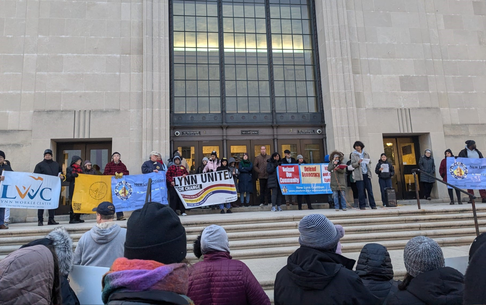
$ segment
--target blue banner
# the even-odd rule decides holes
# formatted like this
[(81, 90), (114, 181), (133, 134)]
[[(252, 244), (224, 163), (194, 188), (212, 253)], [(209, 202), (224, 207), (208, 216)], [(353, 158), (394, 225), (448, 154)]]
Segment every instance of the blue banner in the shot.
[(481, 159), (477, 158), (460, 158), (449, 157), (447, 160), (447, 182), (453, 185), (462, 189), (486, 189), (486, 159), (482, 158)]
[(164, 170), (163, 172), (138, 175), (130, 175), (124, 176), (120, 179), (116, 179), (114, 175), (112, 178), (112, 191), (113, 203), (117, 212), (130, 211), (136, 210), (142, 208), (145, 202), (147, 191), (147, 187), (149, 178), (152, 178), (152, 198), (151, 202), (158, 202), (166, 205), (168, 204), (167, 197), (166, 176)]
[(305, 195), (328, 194), (332, 194), (332, 191), (330, 187), (330, 172), (327, 171), (328, 164), (319, 163), (321, 164), (281, 165), (277, 169), (277, 174), (280, 187), (283, 195)]

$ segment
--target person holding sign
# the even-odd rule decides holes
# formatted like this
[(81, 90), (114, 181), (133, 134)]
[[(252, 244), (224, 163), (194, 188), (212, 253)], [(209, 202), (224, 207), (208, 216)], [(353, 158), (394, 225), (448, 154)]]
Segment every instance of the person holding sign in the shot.
[(70, 219), (69, 224), (78, 223), (84, 223), (84, 220), (80, 219), (81, 214), (77, 213), (74, 213), (73, 208), (73, 197), (75, 184), (75, 180), (78, 176), (78, 174), (82, 174), (83, 170), (81, 166), (82, 162), (81, 157), (74, 155), (72, 159), (70, 166), (66, 170), (66, 179), (69, 183), (69, 197), (71, 201), (70, 210)]
[[(221, 167), (220, 165), (217, 169), (217, 171), (226, 171), (224, 170), (230, 171), (231, 174), (233, 174), (229, 168), (228, 165), (228, 161), (224, 156), (221, 160)], [(232, 213), (231, 208), (231, 203), (228, 203), (224, 204), (219, 204), (219, 207), (221, 211), (220, 213), (223, 214), (228, 213)], [(224, 208), (226, 207), (226, 213), (224, 209)]]
[[(119, 175), (123, 176), (124, 175), (129, 175), (129, 171), (127, 169), (125, 165), (121, 160), (121, 154), (118, 152), (114, 152), (112, 155), (112, 161), (107, 164), (106, 164), (103, 175), (115, 175), (115, 176)], [(117, 220), (125, 220), (123, 212), (116, 212)]]
[[(450, 157), (455, 157), (450, 149), (447, 149), (444, 153), (445, 157), (444, 158), (441, 162), (439, 169), (439, 173), (441, 176), (444, 182), (447, 182), (447, 158)], [(453, 190), (452, 188), (448, 186), (448, 192), (450, 199), (450, 205), (454, 205)], [(461, 197), (461, 192), (458, 190), (456, 190), (456, 195), (458, 200), (458, 204), (462, 204)]]
[[(46, 149), (44, 152), (44, 160), (37, 164), (34, 170), (34, 173), (43, 174), (47, 175), (54, 176), (62, 177), (62, 169), (60, 165), (56, 161), (52, 160), (53, 153), (51, 149)], [(49, 209), (48, 212), (49, 212), (48, 225), (55, 225), (60, 224), (54, 220), (55, 209)], [(43, 226), (43, 219), (44, 209), (38, 209), (38, 226)]]
[[(460, 151), (458, 157), (463, 158), (483, 158), (483, 154), (478, 150), (476, 146), (476, 142), (473, 140), (467, 140), (465, 143), (466, 145), (464, 149)], [(482, 199), (482, 203), (486, 203), (486, 190), (480, 188), (479, 192)], [(472, 189), (467, 189), (468, 193), (473, 194), (474, 194), (474, 190)], [(471, 203), (471, 200), (469, 200), (468, 203)]]
[[(5, 153), (2, 151), (0, 151), (0, 174), (3, 174), (3, 170), (4, 171), (13, 171), (8, 161), (5, 160)], [(0, 229), (8, 229), (8, 228), (5, 224), (5, 219), (8, 219), (5, 215), (6, 208), (0, 208)], [(2, 175), (0, 179), (0, 181), (3, 181), (4, 179), (3, 175)]]
[(386, 153), (382, 153), (380, 159), (377, 164), (374, 172), (378, 175), (381, 194), (384, 207), (388, 206), (388, 201), (386, 189), (392, 187), (392, 178), (395, 174), (394, 167), (387, 159)]
[(359, 206), (361, 210), (365, 210), (366, 202), (366, 193), (367, 193), (370, 205), (372, 209), (376, 209), (376, 204), (374, 199), (371, 181), (372, 175), (370, 167), (370, 157), (368, 153), (364, 151), (364, 144), (360, 141), (356, 141), (353, 146), (355, 150), (351, 155), (351, 164), (354, 169), (352, 178), (356, 183), (358, 190), (359, 202)]
[(280, 155), (276, 152), (272, 154), (271, 158), (267, 160), (267, 164), (266, 171), (268, 174), (267, 188), (271, 189), (272, 203), (272, 207), (271, 211), (275, 212), (278, 211), (282, 211), (281, 206), (282, 195), (281, 190), (279, 186), (277, 175), (277, 168), (281, 163), (280, 159)]
[(333, 200), (335, 205), (336, 211), (342, 210), (345, 211), (347, 210), (345, 195), (346, 185), (346, 171), (347, 165), (343, 164), (344, 154), (338, 151), (333, 151), (330, 155), (333, 159), (328, 166), (328, 171), (331, 172), (331, 188), (333, 192)]
[(182, 216), (187, 216), (186, 211), (184, 206), (182, 203), (180, 198), (175, 189), (175, 185), (174, 178), (180, 176), (184, 177), (189, 174), (187, 170), (181, 163), (181, 157), (177, 154), (173, 159), (174, 164), (169, 167), (166, 174), (166, 179), (169, 184), (170, 200), (170, 206), (175, 213), (177, 213), (177, 209), (181, 210), (180, 211)]
[[(302, 207), (303, 199), (305, 200), (307, 204), (308, 210), (312, 210), (313, 209), (311, 203), (310, 195), (297, 195), (296, 198), (297, 196), (298, 209), (302, 211)], [(297, 158), (297, 162), (296, 164), (300, 165), (305, 164), (307, 163), (302, 155), (298, 155)]]

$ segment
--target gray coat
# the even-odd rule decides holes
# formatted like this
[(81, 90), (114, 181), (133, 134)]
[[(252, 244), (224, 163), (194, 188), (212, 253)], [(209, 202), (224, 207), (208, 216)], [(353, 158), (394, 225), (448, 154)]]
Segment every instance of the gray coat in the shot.
[[(428, 158), (424, 156), (422, 156), (419, 161), (419, 166), (420, 170), (421, 170), (434, 176), (435, 176), (435, 170), (436, 172), (435, 163), (433, 157)], [(436, 181), (433, 178), (425, 175), (420, 175), (420, 181), (423, 182), (429, 183), (433, 183)]]
[[(357, 153), (353, 152), (351, 155), (351, 166), (356, 169), (353, 172), (353, 177), (354, 181), (362, 181), (363, 179), (363, 174), (361, 169), (361, 165), (359, 163), (360, 157)], [(372, 171), (370, 166), (371, 164), (371, 160), (369, 164), (367, 164), (368, 172), (367, 174), (369, 179), (373, 178), (372, 177)], [(370, 159), (369, 153), (365, 152), (364, 153), (364, 158), (366, 159)]]

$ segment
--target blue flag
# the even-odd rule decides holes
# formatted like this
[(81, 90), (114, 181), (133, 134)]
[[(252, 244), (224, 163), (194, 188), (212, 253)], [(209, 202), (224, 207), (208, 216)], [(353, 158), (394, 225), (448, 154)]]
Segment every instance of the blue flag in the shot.
[(150, 177), (152, 180), (151, 194), (152, 198), (151, 201), (160, 203), (166, 205), (168, 204), (167, 197), (166, 178), (165, 172), (137, 175), (130, 175), (124, 176), (120, 179), (116, 179), (113, 175), (112, 180), (113, 203), (117, 212), (130, 211), (136, 210), (142, 208), (145, 202), (147, 191), (148, 181)]

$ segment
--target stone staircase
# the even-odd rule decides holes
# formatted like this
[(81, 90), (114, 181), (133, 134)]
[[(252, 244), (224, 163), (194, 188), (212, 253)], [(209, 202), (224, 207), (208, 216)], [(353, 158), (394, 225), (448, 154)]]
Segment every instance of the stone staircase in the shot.
[[(351, 209), (346, 212), (324, 209), (296, 211), (272, 212), (266, 211), (242, 213), (225, 214), (211, 214), (197, 215), (180, 218), (187, 231), (188, 249), (187, 259), (192, 263), (196, 263), (197, 259), (192, 252), (194, 240), (207, 225), (216, 224), (223, 226), (228, 233), (232, 258), (244, 261), (248, 265), (269, 295), (273, 300), (273, 281), (277, 272), (286, 264), (286, 259), (298, 246), (298, 224), (301, 218), (311, 213), (323, 213), (336, 224), (341, 224), (347, 232), (342, 241), (344, 255), (357, 260), (361, 249), (367, 242), (379, 243), (387, 247), (391, 255), (397, 279), (403, 278), (405, 271), (403, 263), (403, 249), (408, 240), (415, 236), (424, 235), (435, 239), (442, 247), (446, 258), (467, 255), (470, 243), (475, 239), (474, 224), (470, 205), (451, 206), (444, 204), (425, 205), (421, 211), (413, 206), (404, 206), (397, 208), (382, 208), (364, 211)], [(44, 237), (54, 226), (38, 227), (32, 224), (12, 224), (10, 229), (0, 231), (0, 259), (21, 246), (35, 239)], [(71, 225), (62, 223), (69, 231), (76, 246), (81, 235), (94, 225), (93, 220), (82, 224)], [(478, 205), (478, 215), (480, 228), (486, 228), (486, 206)], [(126, 220), (118, 223), (126, 227)]]

